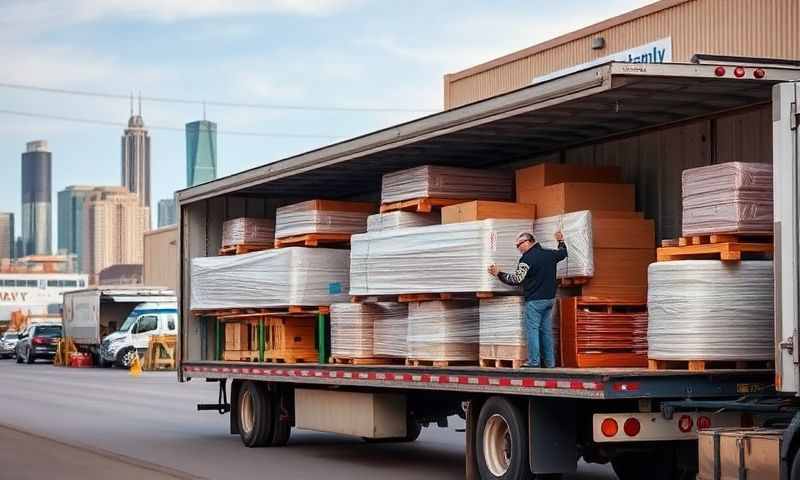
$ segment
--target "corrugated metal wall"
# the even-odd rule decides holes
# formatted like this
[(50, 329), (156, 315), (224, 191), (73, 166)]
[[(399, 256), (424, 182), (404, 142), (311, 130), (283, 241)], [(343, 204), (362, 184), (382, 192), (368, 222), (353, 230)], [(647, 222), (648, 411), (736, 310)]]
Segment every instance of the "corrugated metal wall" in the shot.
[[(466, 71), (445, 76), (445, 108), (451, 108), (479, 100), (528, 85), (534, 77), (593, 60), (620, 51), (667, 37), (672, 37), (673, 62), (688, 62), (694, 53), (702, 53), (800, 59), (800, 0), (692, 0), (612, 27), (537, 53), (510, 61), (481, 72)], [(591, 50), (591, 39), (598, 36), (605, 37), (606, 47), (601, 50)]]

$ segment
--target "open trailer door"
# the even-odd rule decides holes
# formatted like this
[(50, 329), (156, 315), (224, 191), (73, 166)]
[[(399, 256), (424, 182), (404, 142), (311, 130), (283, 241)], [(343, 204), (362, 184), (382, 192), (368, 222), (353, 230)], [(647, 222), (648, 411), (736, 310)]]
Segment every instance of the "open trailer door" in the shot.
[(800, 225), (800, 168), (798, 164), (800, 148), (798, 133), (800, 94), (800, 82), (785, 82), (773, 86), (773, 154), (774, 170), (775, 302), (776, 362), (776, 387), (778, 391), (797, 394), (800, 377), (798, 366), (800, 359), (798, 340), (798, 319), (800, 299), (800, 270), (797, 265), (800, 260), (800, 238), (798, 234)]

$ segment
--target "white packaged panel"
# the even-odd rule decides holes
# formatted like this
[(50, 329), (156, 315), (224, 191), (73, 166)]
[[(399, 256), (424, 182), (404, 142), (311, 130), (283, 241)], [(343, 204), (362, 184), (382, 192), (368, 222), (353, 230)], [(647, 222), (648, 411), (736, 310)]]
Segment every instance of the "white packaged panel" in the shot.
[(479, 335), (479, 310), (477, 302), (465, 301), (427, 301), (425, 302), (410, 302), (409, 307), (408, 334), (408, 358), (420, 360), (443, 361), (469, 361), (478, 359)]
[(590, 277), (594, 275), (592, 217), (590, 211), (579, 211), (565, 214), (537, 219), (534, 223), (533, 233), (537, 241), (541, 244), (543, 248), (556, 249), (559, 243), (553, 237), (558, 230), (563, 233), (569, 256), (557, 264), (557, 278)]
[(333, 356), (352, 358), (360, 358), (382, 356), (405, 357), (408, 309), (406, 304), (393, 302), (380, 302), (376, 303), (338, 303), (331, 305), (331, 348)]
[(367, 220), (367, 232), (375, 232), (405, 228), (433, 225), (441, 224), (441, 215), (439, 211), (433, 211), (429, 213), (420, 213), (401, 211), (395, 211), (386, 213), (370, 215)]
[(291, 247), (261, 251), (240, 255), (193, 258), (191, 272), (191, 309), (282, 307), (293, 305), (318, 306), (347, 301), (349, 285), (349, 251), (336, 249)]
[(321, 210), (314, 207), (317, 202), (312, 200), (278, 208), (276, 212), (275, 237), (284, 238), (291, 236), (318, 233), (334, 233), (343, 234), (362, 233), (366, 231), (368, 213), (363, 212), (328, 210)]
[(473, 200), (512, 200), (514, 195), (513, 182), (513, 176), (512, 172), (472, 169), (429, 165), (425, 165), (405, 170), (385, 174), (382, 179), (382, 203), (387, 203), (417, 198), (426, 197)]

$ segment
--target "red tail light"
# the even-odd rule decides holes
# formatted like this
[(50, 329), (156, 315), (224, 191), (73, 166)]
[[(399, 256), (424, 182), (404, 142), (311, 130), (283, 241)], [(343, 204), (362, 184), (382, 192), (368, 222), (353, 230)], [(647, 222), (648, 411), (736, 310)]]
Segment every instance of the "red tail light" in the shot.
[(739, 78), (743, 77), (745, 74), (745, 70), (743, 67), (739, 66), (734, 69), (734, 75)]
[(709, 417), (705, 416), (701, 416), (697, 418), (696, 426), (698, 431), (700, 430), (704, 430), (710, 428), (711, 428), (711, 421)]
[(47, 340), (45, 337), (37, 336), (32, 338), (32, 344), (37, 345), (43, 345), (47, 344)]
[(759, 68), (753, 71), (753, 76), (757, 79), (761, 79), (765, 77), (766, 75), (766, 73), (764, 69)]
[(691, 417), (687, 415), (684, 415), (679, 418), (678, 425), (681, 432), (686, 433), (690, 432), (693, 426), (693, 421)]
[(601, 427), (601, 431), (603, 435), (610, 438), (615, 436), (618, 432), (618, 425), (616, 421), (612, 418), (607, 418), (602, 421)]
[(716, 76), (721, 77), (725, 75), (726, 71), (724, 67), (720, 66), (719, 66), (715, 68), (714, 72)]
[(626, 434), (630, 437), (634, 437), (640, 433), (641, 427), (640, 422), (635, 418), (629, 418), (624, 422), (623, 429)]

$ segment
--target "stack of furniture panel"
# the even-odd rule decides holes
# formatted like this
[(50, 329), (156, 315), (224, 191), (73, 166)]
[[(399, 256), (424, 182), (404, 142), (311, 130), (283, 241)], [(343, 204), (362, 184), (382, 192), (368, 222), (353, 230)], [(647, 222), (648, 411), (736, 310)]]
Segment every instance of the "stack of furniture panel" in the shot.
[(263, 218), (240, 217), (224, 221), (222, 231), (222, 241), (221, 243), (223, 247), (248, 244), (249, 245), (263, 245), (271, 247), (274, 241), (275, 231), (275, 225), (271, 220)]
[(594, 264), (592, 217), (591, 211), (579, 211), (552, 217), (540, 218), (534, 222), (533, 235), (543, 248), (556, 249), (559, 243), (555, 240), (555, 233), (561, 231), (564, 236), (564, 241), (567, 247), (568, 257), (557, 264), (557, 278), (592, 277), (595, 269)]
[(737, 361), (770, 360), (774, 355), (773, 321), (773, 266), (771, 261), (724, 262), (719, 260), (686, 260), (654, 263), (649, 267), (649, 282), (648, 309), (649, 315), (648, 338), (648, 357), (653, 360), (708, 361)]
[(196, 310), (234, 308), (244, 308), (300, 306), (319, 306), (348, 301), (350, 252), (346, 250), (317, 248), (290, 247), (282, 249), (266, 250), (242, 255), (193, 258), (191, 265), (191, 309)]
[(771, 234), (773, 226), (773, 179), (771, 164), (755, 163), (732, 162), (684, 170), (682, 176), (683, 222), (682, 231), (684, 236), (698, 236), (714, 234)]
[(531, 230), (532, 220), (485, 220), (444, 225), (436, 225), (354, 235), (351, 239), (351, 294), (363, 296), (376, 295), (396, 295), (418, 293), (499, 292), (519, 292), (518, 288), (506, 286), (487, 272), (487, 266), (492, 263), (513, 268), (519, 258), (519, 253), (515, 247), (515, 240), (520, 232)]
[(367, 218), (367, 232), (376, 232), (406, 228), (441, 224), (441, 219), (440, 212), (436, 211), (428, 213), (420, 213), (401, 211), (395, 211), (391, 212), (371, 215)]
[(367, 217), (375, 211), (375, 206), (369, 203), (322, 200), (311, 200), (278, 208), (276, 212), (276, 222), (275, 237), (280, 239), (288, 237), (311, 234), (349, 234), (366, 232)]
[(383, 175), (382, 182), (382, 204), (420, 198), (462, 199), (471, 200), (477, 199), (496, 200), (511, 200), (513, 195), (513, 177), (509, 172), (471, 169), (430, 165), (426, 165)]
[(380, 302), (378, 303), (338, 303), (331, 305), (331, 330), (332, 356), (344, 359), (369, 359), (388, 356), (399, 358), (406, 358), (406, 344), (408, 309), (407, 305), (393, 302)]
[(409, 307), (407, 342), (408, 354), (408, 363), (414, 365), (431, 363), (435, 366), (446, 366), (453, 363), (468, 362), (477, 362), (479, 346), (479, 309), (476, 301), (428, 301), (424, 302), (410, 302)]
[[(527, 360), (527, 334), (524, 316), (525, 302), (521, 296), (500, 296), (480, 300), (479, 311), (480, 322), (479, 337), (479, 353), (482, 366), (504, 366), (503, 361), (510, 361), (515, 368)], [(553, 311), (553, 326), (552, 331), (554, 342), (554, 350), (557, 366), (560, 362), (560, 330), (557, 301)]]

